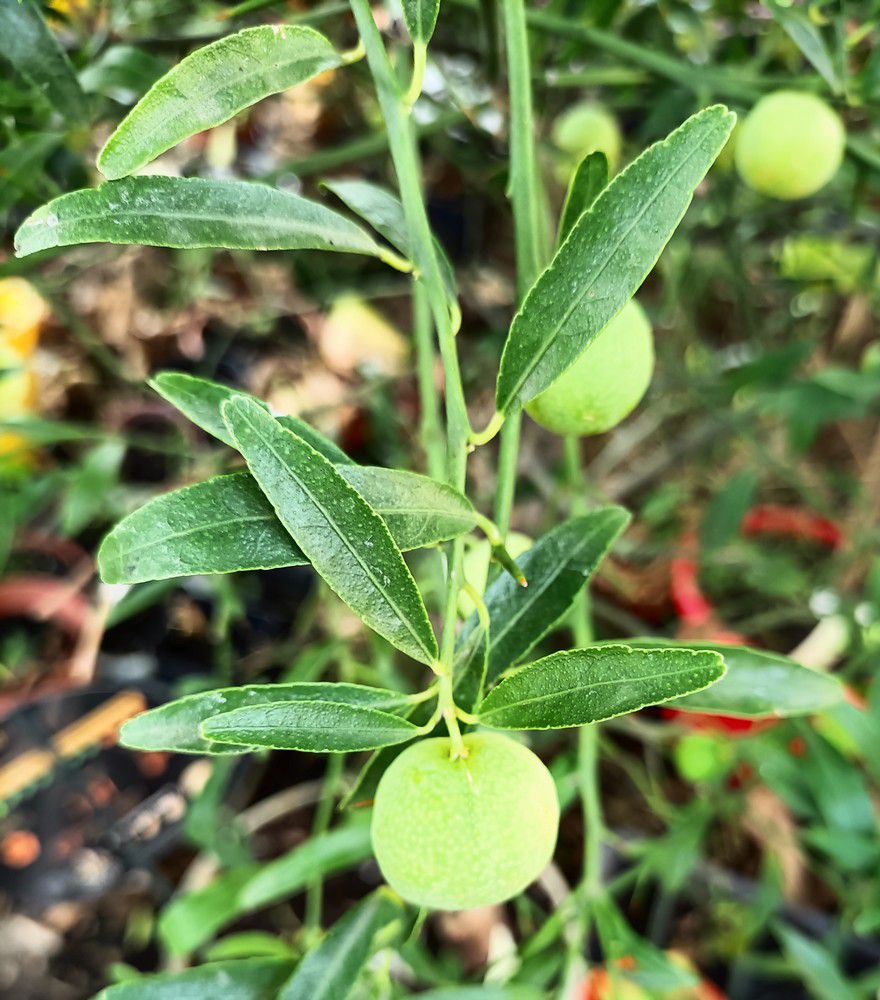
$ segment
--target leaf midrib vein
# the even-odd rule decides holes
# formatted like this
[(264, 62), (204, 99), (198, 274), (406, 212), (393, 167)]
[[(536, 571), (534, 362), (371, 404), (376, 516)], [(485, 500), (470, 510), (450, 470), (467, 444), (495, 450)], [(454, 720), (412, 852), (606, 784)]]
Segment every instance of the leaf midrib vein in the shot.
[[(324, 507), (317, 499), (309, 489), (304, 480), (295, 473), (287, 464), (275, 448), (271, 441), (268, 441), (260, 432), (259, 428), (254, 428), (254, 425), (248, 421), (251, 427), (260, 439), (264, 441), (266, 445), (282, 467), (288, 470), (290, 474), (299, 485), (302, 490), (322, 515), (331, 527), (337, 537), (351, 554), (380, 595), (391, 608), (401, 623), (411, 635), (419, 649), (427, 656), (429, 661), (433, 658), (433, 653), (427, 649), (421, 639), (417, 634), (408, 620), (407, 616), (403, 614), (397, 604), (393, 599), (379, 584), (373, 575), (371, 570), (345, 536), (341, 531), (335, 520), (331, 517)], [(370, 512), (375, 513), (353, 488), (346, 483), (346, 486), (354, 492), (359, 500), (360, 498)], [(279, 509), (274, 502), (270, 500), (283, 525), (284, 520)], [(294, 537), (294, 540), (305, 553), (305, 548)], [(388, 530), (383, 520), (382, 525), (387, 534)], [(247, 414), (242, 415), (247, 419)], [(312, 564), (313, 560), (309, 557)], [(292, 433), (287, 430), (286, 433)], [(334, 589), (331, 584), (331, 589)]]

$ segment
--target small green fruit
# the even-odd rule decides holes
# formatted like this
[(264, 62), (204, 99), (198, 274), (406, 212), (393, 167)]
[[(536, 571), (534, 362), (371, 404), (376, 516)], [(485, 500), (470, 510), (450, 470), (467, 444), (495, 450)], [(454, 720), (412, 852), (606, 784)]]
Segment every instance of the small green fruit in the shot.
[(534, 420), (549, 430), (562, 435), (593, 435), (604, 433), (625, 418), (639, 403), (649, 386), (654, 366), (653, 334), (650, 323), (643, 309), (634, 301), (630, 301), (612, 321), (600, 332), (571, 366), (549, 387), (526, 405), (526, 410)]
[(463, 737), (468, 756), (452, 760), (449, 738), (428, 739), (413, 744), (394, 760), (382, 777), (376, 793), (372, 822), (372, 845), (381, 870), (389, 885), (409, 902), (422, 906), (446, 910), (468, 909), (502, 902), (522, 892), (553, 858), (560, 811), (554, 783), (544, 764), (527, 748), (500, 734), (478, 732)]
[(596, 151), (603, 151), (608, 161), (609, 175), (614, 174), (620, 161), (622, 138), (616, 119), (604, 107), (588, 102), (573, 105), (557, 118), (553, 125), (551, 136), (552, 143), (564, 154), (558, 173), (561, 181), (567, 181), (571, 172), (585, 156)]
[[(466, 581), (481, 594), (485, 593), (492, 553), (490, 541), (482, 539), (470, 547), (466, 552), (463, 559), (463, 575)], [(507, 534), (506, 547), (511, 557), (515, 560), (531, 547), (533, 542), (529, 536), (515, 531)], [(468, 593), (462, 590), (459, 595), (459, 612), (465, 619), (475, 610), (473, 601)]]
[(779, 199), (792, 200), (810, 196), (827, 184), (838, 170), (843, 158), (846, 135), (842, 120), (827, 103), (813, 95), (783, 89), (760, 99), (735, 132), (735, 160), (738, 172), (745, 183), (756, 191)]
[(674, 750), (675, 763), (681, 776), (689, 782), (696, 783), (711, 780), (725, 773), (730, 766), (732, 755), (728, 744), (714, 735), (699, 733), (693, 733), (685, 736), (679, 741)]

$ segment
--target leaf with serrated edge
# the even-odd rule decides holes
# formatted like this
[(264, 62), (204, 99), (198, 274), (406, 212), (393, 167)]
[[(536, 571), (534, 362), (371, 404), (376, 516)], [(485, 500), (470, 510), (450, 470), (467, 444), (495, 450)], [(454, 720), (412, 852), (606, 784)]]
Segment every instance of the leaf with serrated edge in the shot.
[(387, 889), (381, 888), (353, 907), (330, 929), (323, 941), (305, 956), (299, 966), (279, 993), (277, 1000), (339, 1000), (349, 995), (370, 955), (377, 935), (404, 914), (402, 903)]
[(556, 653), (521, 668), (491, 690), (481, 704), (477, 713), (481, 724), (494, 728), (519, 730), (568, 728), (599, 722), (705, 688), (724, 675), (723, 659), (716, 653), (705, 651), (658, 649), (636, 649), (623, 645), (609, 645)]
[[(544, 535), (517, 561), (530, 585), (523, 589), (507, 574), (500, 574), (489, 587), (484, 598), (490, 621), (490, 636), (487, 681), (491, 683), (504, 671), (518, 662), (569, 610), (575, 597), (584, 586), (629, 522), (630, 516), (623, 508), (611, 506), (565, 522)], [(458, 649), (467, 642), (472, 631), (480, 626), (476, 611), (466, 622), (457, 642)]]
[(736, 117), (720, 105), (694, 115), (664, 140), (648, 149), (607, 185), (588, 211), (581, 215), (549, 265), (530, 290), (513, 321), (503, 354), (497, 383), (496, 406), (500, 413), (523, 405), (553, 383), (585, 350), (593, 338), (611, 321), (644, 281), (690, 204), (695, 189), (726, 142)]
[(342, 65), (343, 59), (323, 35), (309, 27), (282, 25), (263, 25), (242, 30), (195, 50), (155, 83), (130, 111), (110, 137), (98, 157), (97, 165), (106, 178), (113, 180), (132, 173), (186, 138), (219, 125), (266, 96), (283, 91), (329, 69)]
[(257, 402), (239, 396), (223, 404), (223, 417), (255, 479), (274, 507), (277, 515), (324, 581), (368, 625), (402, 651), (423, 663), (434, 664), (438, 655), (437, 643), (419, 590), (384, 522), (326, 459), (297, 436), (281, 427)]
[(310, 249), (380, 256), (384, 253), (374, 239), (357, 224), (325, 206), (292, 193), (251, 182), (140, 175), (69, 193), (46, 203), (27, 218), (15, 234), (15, 252), (19, 258), (45, 249), (89, 243), (135, 244), (180, 248), (223, 248), (261, 250)]
[(345, 683), (313, 682), (296, 682), (288, 684), (265, 684), (223, 688), (186, 696), (140, 714), (123, 724), (119, 739), (121, 744), (137, 750), (188, 753), (239, 753), (247, 751), (249, 747), (232, 747), (228, 743), (219, 744), (202, 737), (200, 726), (214, 716), (244, 707), (267, 706), (295, 701), (317, 701), (368, 707), (388, 713), (406, 708), (410, 702), (408, 696), (389, 690)]
[[(183, 576), (205, 575), (306, 565), (309, 561), (279, 520), (273, 508), (249, 473), (241, 472), (217, 477), (158, 496), (121, 520), (104, 539), (96, 557), (103, 582), (131, 584)], [(384, 520), (397, 546), (403, 551), (437, 544), (474, 529), (477, 516), (468, 501), (454, 489), (417, 474), (348, 464), (337, 467), (340, 474)]]
[(266, 748), (320, 753), (353, 752), (375, 749), (409, 741), (419, 734), (417, 728), (405, 719), (367, 707), (320, 701), (298, 701), (268, 706), (248, 706), (210, 718), (203, 723), (201, 729), (204, 737), (213, 741)]
[(673, 708), (706, 714), (718, 714), (745, 718), (778, 717), (794, 717), (819, 712), (840, 703), (844, 696), (844, 687), (837, 678), (808, 668), (780, 654), (748, 647), (702, 642), (676, 642), (648, 637), (626, 640), (627, 644), (637, 648), (645, 646), (715, 651), (721, 655), (727, 667), (724, 677), (710, 688), (674, 701)]

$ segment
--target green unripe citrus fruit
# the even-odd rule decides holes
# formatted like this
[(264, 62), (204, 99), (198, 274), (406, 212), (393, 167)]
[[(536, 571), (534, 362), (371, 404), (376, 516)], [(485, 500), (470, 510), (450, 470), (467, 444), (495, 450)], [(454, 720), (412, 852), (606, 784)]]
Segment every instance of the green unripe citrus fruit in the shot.
[(501, 734), (479, 732), (464, 736), (467, 757), (451, 759), (451, 741), (447, 738), (428, 739), (413, 744), (394, 760), (382, 777), (376, 793), (372, 821), (372, 845), (381, 870), (389, 885), (410, 903), (445, 910), (468, 909), (502, 902), (520, 893), (540, 874), (554, 853), (559, 817), (559, 806), (554, 782), (545, 766), (529, 749)]
[(692, 733), (683, 737), (675, 747), (674, 758), (678, 771), (685, 780), (695, 783), (711, 780), (725, 773), (730, 765), (732, 756), (729, 744), (714, 735), (701, 733)]
[[(485, 593), (492, 553), (489, 539), (482, 539), (470, 547), (465, 553), (462, 566), (464, 579), (481, 594)], [(533, 542), (529, 536), (515, 531), (508, 534), (506, 540), (506, 549), (515, 561), (532, 546)], [(463, 590), (459, 593), (459, 611), (462, 617), (468, 617), (474, 610), (474, 604), (469, 594)]]
[(846, 135), (842, 120), (827, 103), (813, 95), (783, 89), (760, 99), (735, 132), (735, 160), (738, 172), (745, 183), (758, 192), (780, 199), (797, 199), (812, 195), (830, 181), (840, 166), (843, 158)]
[(588, 102), (581, 102), (569, 108), (555, 120), (551, 134), (552, 143), (563, 155), (558, 172), (561, 181), (567, 181), (571, 172), (587, 154), (597, 151), (603, 152), (608, 160), (609, 174), (614, 174), (620, 161), (622, 138), (616, 119), (604, 107)]
[(604, 433), (625, 418), (640, 402), (650, 383), (654, 365), (653, 335), (650, 323), (643, 309), (634, 301), (629, 301), (621, 311), (594, 339), (577, 359), (556, 381), (526, 405), (526, 410), (537, 423), (558, 434), (583, 436)]

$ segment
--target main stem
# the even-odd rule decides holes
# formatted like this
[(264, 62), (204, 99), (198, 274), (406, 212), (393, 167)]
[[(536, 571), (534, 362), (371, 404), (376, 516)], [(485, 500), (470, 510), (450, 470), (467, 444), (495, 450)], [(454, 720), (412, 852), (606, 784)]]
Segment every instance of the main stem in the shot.
[[(470, 428), (464, 396), (450, 309), (424, 203), (419, 155), (406, 96), (394, 72), (367, 0), (349, 0), (385, 121), (389, 145), (419, 278), (425, 291), (437, 336), (444, 370), (447, 434), (446, 480), (462, 492), (466, 484), (467, 447)], [(435, 668), (440, 678), (440, 706), (450, 732), (454, 754), (460, 755), (463, 749), (452, 696), (452, 675), (458, 595), (460, 589), (463, 539), (453, 541), (448, 573), (440, 660)]]
[[(589, 935), (591, 918), (591, 907), (603, 892), (601, 869), (603, 819), (599, 786), (599, 769), (598, 724), (583, 726), (579, 731), (578, 758), (578, 780), (581, 799), (584, 830), (583, 864), (581, 890), (584, 897), (578, 932), (571, 944), (571, 959), (578, 962), (582, 959)], [(570, 508), (573, 516), (586, 512), (585, 483), (582, 469), (580, 439), (568, 436), (564, 441), (565, 478), (571, 494)], [(588, 592), (585, 587), (579, 594), (572, 610), (572, 629), (575, 645), (578, 649), (588, 646), (594, 641)]]
[[(547, 250), (543, 219), (540, 178), (535, 157), (531, 69), (524, 0), (502, 0), (502, 8), (507, 56), (510, 110), (510, 170), (508, 192), (513, 208), (517, 270), (518, 300), (522, 300), (544, 266)], [(501, 432), (494, 518), (503, 537), (507, 532), (514, 499), (522, 413), (516, 412), (507, 417)]]

